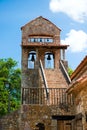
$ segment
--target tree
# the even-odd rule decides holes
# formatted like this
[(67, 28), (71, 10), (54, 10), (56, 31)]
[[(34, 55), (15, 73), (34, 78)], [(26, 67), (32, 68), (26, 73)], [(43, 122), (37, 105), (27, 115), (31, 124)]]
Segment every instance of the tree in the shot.
[[(19, 108), (20, 104), (21, 90), (21, 71), (18, 67), (17, 69), (17, 62), (11, 58), (7, 58), (9, 59), (0, 59), (0, 116), (7, 114), (9, 111), (10, 109), (10, 112), (15, 110)], [(9, 88), (6, 87), (6, 84), (9, 83)]]
[(73, 71), (69, 66), (68, 71), (69, 76), (72, 76), (70, 75), (74, 72)]

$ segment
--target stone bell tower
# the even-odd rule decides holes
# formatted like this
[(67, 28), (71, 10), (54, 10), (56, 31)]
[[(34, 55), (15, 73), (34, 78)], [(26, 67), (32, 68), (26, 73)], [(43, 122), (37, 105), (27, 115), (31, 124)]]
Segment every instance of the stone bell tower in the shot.
[[(67, 62), (65, 59), (65, 50), (67, 49), (68, 45), (61, 45), (60, 40), (60, 34), (61, 30), (58, 27), (48, 20), (41, 16), (37, 18), (28, 23), (21, 28), (22, 32), (22, 71), (22, 88), (61, 88), (67, 88), (67, 85), (69, 81), (69, 78), (68, 81), (62, 70), (60, 66), (62, 66), (63, 70), (65, 68), (67, 72)], [(22, 103), (27, 101), (28, 100), (24, 101), (24, 99), (22, 99)]]
[[(54, 121), (52, 119), (54, 114), (58, 116), (59, 114), (58, 119), (63, 120), (67, 119), (67, 114), (66, 114), (68, 110), (67, 104), (67, 99), (66, 90), (70, 82), (71, 82), (69, 77), (67, 71), (68, 64), (65, 58), (65, 50), (67, 49), (68, 45), (62, 45), (60, 41), (60, 34), (61, 30), (55, 25), (47, 19), (40, 16), (26, 24), (21, 28), (22, 32), (22, 45), (21, 43), (22, 50), (22, 80), (21, 84), (22, 94), (22, 105), (24, 117), (24, 119), (22, 119), (22, 123), (25, 120), (30, 122), (30, 124), (31, 128), (36, 129), (37, 123), (42, 124), (46, 130), (56, 130), (57, 125), (53, 124)], [(64, 121), (62, 121), (62, 126), (60, 122), (58, 127), (62, 127), (64, 125)]]

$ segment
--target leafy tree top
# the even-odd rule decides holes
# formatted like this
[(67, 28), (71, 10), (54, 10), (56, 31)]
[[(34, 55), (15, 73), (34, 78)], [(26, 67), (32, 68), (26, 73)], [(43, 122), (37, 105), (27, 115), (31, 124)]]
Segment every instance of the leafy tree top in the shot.
[[(10, 111), (16, 110), (19, 106), (20, 104), (21, 88), (21, 71), (18, 67), (17, 69), (17, 62), (11, 58), (7, 58), (9, 59), (0, 59), (0, 115), (3, 115), (8, 113), (8, 102), (9, 92), (10, 94)], [(9, 88), (6, 88), (5, 82), (6, 84), (6, 82), (9, 83)]]

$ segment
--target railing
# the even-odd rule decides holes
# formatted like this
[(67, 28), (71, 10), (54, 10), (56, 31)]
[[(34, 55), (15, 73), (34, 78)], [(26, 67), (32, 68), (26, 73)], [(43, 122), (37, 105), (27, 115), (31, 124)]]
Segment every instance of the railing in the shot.
[(45, 88), (22, 88), (22, 104), (36, 104), (51, 105), (56, 105), (60, 107), (64, 107), (64, 106), (66, 107), (68, 105), (73, 105), (73, 100), (72, 95), (68, 96), (66, 92), (66, 88), (49, 88), (49, 90), (48, 99), (47, 97)]
[(41, 60), (40, 61), (40, 67), (42, 76), (44, 83), (46, 94), (46, 95), (48, 99), (48, 95), (49, 91), (46, 78), (43, 66)]
[(61, 60), (60, 59), (60, 64), (64, 71), (69, 82), (70, 84), (71, 82), (71, 80), (68, 74), (68, 73), (65, 68)]

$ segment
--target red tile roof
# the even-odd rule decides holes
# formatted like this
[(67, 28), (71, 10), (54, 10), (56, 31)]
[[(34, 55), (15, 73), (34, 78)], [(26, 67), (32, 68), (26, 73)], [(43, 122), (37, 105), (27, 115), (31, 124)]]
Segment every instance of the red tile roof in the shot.
[(70, 86), (67, 90), (68, 93), (72, 93), (72, 91), (76, 91), (77, 90), (78, 91), (84, 88), (87, 84), (87, 75), (83, 76), (82, 76), (78, 79), (70, 84)]
[(85, 57), (78, 66), (72, 74), (70, 78), (72, 79), (70, 80), (73, 80), (77, 74), (81, 71), (85, 64), (86, 66), (87, 62), (87, 56), (85, 56)]

